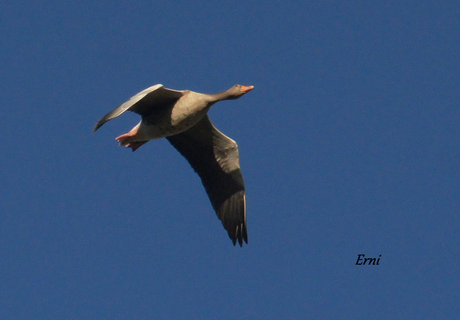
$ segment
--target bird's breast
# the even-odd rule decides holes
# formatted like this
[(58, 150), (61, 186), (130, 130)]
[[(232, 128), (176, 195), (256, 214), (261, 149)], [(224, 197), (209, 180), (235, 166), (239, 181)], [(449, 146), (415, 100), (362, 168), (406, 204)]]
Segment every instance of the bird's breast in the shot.
[(141, 122), (138, 134), (139, 138), (148, 139), (148, 140), (161, 138), (177, 134), (187, 130), (199, 122), (207, 113), (212, 104), (206, 101), (202, 95), (194, 92), (189, 92), (180, 99), (178, 101), (167, 113), (160, 116), (160, 117)]

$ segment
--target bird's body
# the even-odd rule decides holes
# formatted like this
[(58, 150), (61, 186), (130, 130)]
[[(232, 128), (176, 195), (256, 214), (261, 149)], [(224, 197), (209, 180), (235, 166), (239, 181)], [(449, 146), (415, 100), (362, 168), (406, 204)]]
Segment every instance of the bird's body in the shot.
[(211, 104), (207, 102), (204, 95), (189, 91), (184, 91), (182, 97), (176, 101), (177, 103), (169, 105), (167, 108), (151, 114), (147, 117), (144, 117), (134, 129), (137, 128), (137, 136), (125, 138), (120, 144), (124, 146), (132, 141), (147, 141), (162, 138), (180, 133), (188, 129), (196, 124), (204, 117), (211, 106)]
[(247, 244), (246, 207), (244, 183), (239, 165), (238, 148), (236, 142), (225, 136), (213, 126), (208, 117), (207, 113), (211, 106), (218, 101), (238, 98), (254, 88), (237, 85), (224, 92), (212, 95), (199, 93), (187, 90), (182, 91), (167, 89), (160, 85), (155, 85), (140, 92), (105, 116), (96, 124), (94, 132), (106, 122), (120, 115), (126, 111), (131, 111), (140, 114), (142, 119), (131, 131), (116, 138), (122, 146), (130, 147), (134, 151), (150, 140), (166, 137), (169, 141), (188, 161), (201, 178), (213, 206), (234, 244), (238, 241), (242, 247), (243, 239)]

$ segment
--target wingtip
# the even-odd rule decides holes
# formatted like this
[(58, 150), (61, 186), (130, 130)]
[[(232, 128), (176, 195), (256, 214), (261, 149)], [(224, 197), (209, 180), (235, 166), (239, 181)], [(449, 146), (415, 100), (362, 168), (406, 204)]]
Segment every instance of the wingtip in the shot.
[(237, 243), (238, 243), (240, 247), (244, 247), (243, 246), (244, 243), (248, 244), (247, 237), (243, 238), (241, 237), (236, 238), (238, 239), (232, 239), (233, 244), (235, 247)]
[(248, 244), (248, 237), (247, 233), (244, 233), (243, 235), (243, 239), (246, 244)]
[(94, 127), (93, 132), (96, 132), (102, 125), (99, 121)]
[(240, 247), (244, 247), (243, 246), (244, 243), (248, 244), (248, 237), (246, 229), (244, 229), (243, 232), (239, 233), (238, 232), (234, 235), (230, 235), (229, 233), (230, 239), (231, 239), (234, 246), (238, 243)]

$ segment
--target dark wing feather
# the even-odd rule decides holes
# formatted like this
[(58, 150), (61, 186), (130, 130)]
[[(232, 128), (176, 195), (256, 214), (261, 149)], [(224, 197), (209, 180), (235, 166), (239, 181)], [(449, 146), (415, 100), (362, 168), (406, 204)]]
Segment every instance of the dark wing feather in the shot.
[(161, 108), (166, 108), (175, 103), (186, 91), (178, 91), (165, 88), (161, 84), (157, 84), (146, 89), (138, 93), (99, 120), (94, 129), (94, 132), (106, 122), (119, 116), (128, 110), (139, 114), (144, 117), (147, 116), (156, 109)]
[(246, 220), (246, 208), (245, 191), (243, 179), (239, 164), (239, 159), (238, 148), (236, 142), (224, 135), (214, 127), (206, 115), (198, 124), (184, 132), (167, 138), (172, 145), (187, 159), (193, 168), (201, 178), (212, 205), (233, 243), (235, 245), (237, 240), (242, 247), (243, 240), (248, 243)]

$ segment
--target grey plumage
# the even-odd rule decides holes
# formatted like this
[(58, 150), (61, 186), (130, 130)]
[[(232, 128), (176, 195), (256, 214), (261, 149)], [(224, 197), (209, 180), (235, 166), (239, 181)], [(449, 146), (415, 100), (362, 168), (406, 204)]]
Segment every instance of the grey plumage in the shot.
[(224, 92), (212, 95), (198, 93), (190, 91), (181, 91), (168, 89), (159, 84), (142, 91), (134, 96), (100, 119), (93, 130), (95, 131), (108, 121), (119, 116), (127, 111), (132, 111), (142, 116), (141, 122), (128, 133), (117, 138), (121, 145), (129, 147), (134, 151), (149, 140), (164, 137), (184, 156), (201, 179), (212, 205), (234, 245), (238, 242), (241, 247), (244, 242), (248, 243), (246, 220), (246, 209), (245, 188), (239, 162), (238, 146), (235, 141), (226, 136), (214, 127), (207, 115), (209, 108), (218, 101), (238, 98), (254, 88), (236, 85)]

